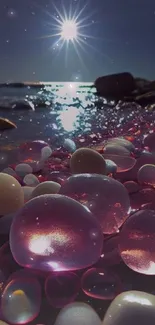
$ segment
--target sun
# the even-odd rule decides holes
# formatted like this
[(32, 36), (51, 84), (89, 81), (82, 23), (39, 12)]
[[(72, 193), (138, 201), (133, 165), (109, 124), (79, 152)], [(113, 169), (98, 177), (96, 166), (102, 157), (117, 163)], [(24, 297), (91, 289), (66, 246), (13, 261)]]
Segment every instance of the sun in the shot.
[(63, 40), (68, 41), (72, 41), (72, 42), (77, 39), (78, 35), (78, 30), (77, 26), (76, 21), (72, 20), (66, 20), (62, 23), (61, 28), (61, 35), (60, 35)]
[(51, 12), (46, 10), (46, 14), (49, 16), (50, 20), (47, 25), (48, 25), (50, 33), (40, 38), (54, 38), (55, 40), (51, 42), (51, 49), (58, 54), (65, 47), (65, 59), (70, 48), (74, 48), (75, 51), (82, 64), (82, 60), (80, 50), (81, 50), (87, 53), (86, 48), (88, 45), (89, 39), (93, 37), (89, 34), (90, 30), (90, 26), (92, 25), (92, 13), (88, 14), (88, 9), (86, 11), (87, 3), (81, 7), (79, 1), (74, 8), (70, 5), (65, 7), (62, 3), (61, 10), (55, 5), (52, 0), (52, 5), (53, 9)]

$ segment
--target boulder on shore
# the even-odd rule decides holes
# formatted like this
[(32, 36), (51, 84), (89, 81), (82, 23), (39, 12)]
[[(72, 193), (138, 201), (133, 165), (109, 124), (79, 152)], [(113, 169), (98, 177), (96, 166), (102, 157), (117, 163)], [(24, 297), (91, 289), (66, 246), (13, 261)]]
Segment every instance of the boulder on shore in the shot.
[(104, 76), (97, 78), (94, 84), (96, 88), (97, 92), (98, 95), (110, 100), (117, 100), (126, 96), (130, 96), (135, 89), (136, 91), (136, 85), (134, 77), (129, 73), (128, 72), (125, 72), (121, 73)]

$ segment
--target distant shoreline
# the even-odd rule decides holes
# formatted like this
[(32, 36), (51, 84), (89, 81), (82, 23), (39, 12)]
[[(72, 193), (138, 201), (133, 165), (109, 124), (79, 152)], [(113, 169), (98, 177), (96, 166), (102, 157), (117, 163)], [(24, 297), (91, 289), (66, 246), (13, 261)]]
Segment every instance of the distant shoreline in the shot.
[(52, 87), (52, 85), (54, 85), (59, 88), (63, 87), (66, 84), (76, 84), (80, 85), (79, 88), (89, 87), (93, 86), (93, 83), (91, 82), (76, 82), (72, 81), (68, 82), (54, 82), (50, 81), (52, 82), (22, 82), (4, 83), (0, 83), (0, 88), (28, 88), (26, 87), (35, 88)]

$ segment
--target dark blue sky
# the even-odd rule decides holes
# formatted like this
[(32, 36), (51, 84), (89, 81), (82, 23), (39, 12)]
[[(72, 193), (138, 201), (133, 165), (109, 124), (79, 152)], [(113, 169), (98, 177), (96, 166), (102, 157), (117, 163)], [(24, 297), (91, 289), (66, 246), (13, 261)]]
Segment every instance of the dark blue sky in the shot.
[[(97, 76), (124, 71), (129, 71), (136, 76), (152, 79), (155, 79), (155, 0), (65, 0), (63, 1), (67, 15), (72, 2), (72, 12), (79, 12), (86, 3), (88, 4), (78, 20), (83, 20), (80, 25), (88, 25), (80, 28), (81, 34), (88, 35), (87, 39), (84, 35), (83, 40), (88, 44), (81, 43), (83, 50), (77, 43), (77, 49), (81, 58), (80, 60), (72, 44), (68, 48), (66, 61), (66, 50), (65, 45), (60, 52), (53, 44), (58, 41), (58, 37), (42, 38), (44, 36), (56, 33), (52, 24), (56, 23), (53, 17), (56, 13), (51, 0), (0, 0), (0, 82), (7, 81), (65, 81), (74, 80), (76, 76), (83, 81), (93, 81)], [(62, 3), (60, 0), (55, 0), (55, 3), (61, 14), (63, 14)]]

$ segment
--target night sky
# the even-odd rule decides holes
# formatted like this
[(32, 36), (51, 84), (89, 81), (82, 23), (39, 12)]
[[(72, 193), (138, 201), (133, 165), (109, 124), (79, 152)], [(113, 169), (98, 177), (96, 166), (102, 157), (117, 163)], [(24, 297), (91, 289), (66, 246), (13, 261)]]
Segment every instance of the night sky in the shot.
[[(79, 43), (70, 43), (66, 51), (66, 45), (60, 50), (62, 40), (58, 42), (59, 36), (46, 37), (55, 34), (55, 24), (59, 25), (55, 18), (60, 19), (58, 13), (53, 5), (53, 0), (0, 0), (0, 82), (13, 81), (68, 81), (72, 80), (87, 81), (94, 81), (97, 76), (124, 71), (129, 71), (136, 76), (142, 77), (150, 79), (155, 79), (155, 0), (62, 0), (55, 0), (54, 2), (60, 14), (64, 17), (63, 3), (64, 5), (66, 14), (69, 18), (69, 9), (72, 15), (76, 11), (78, 15), (83, 7), (85, 7), (78, 19), (80, 35)], [(80, 59), (76, 51), (77, 49)]]

